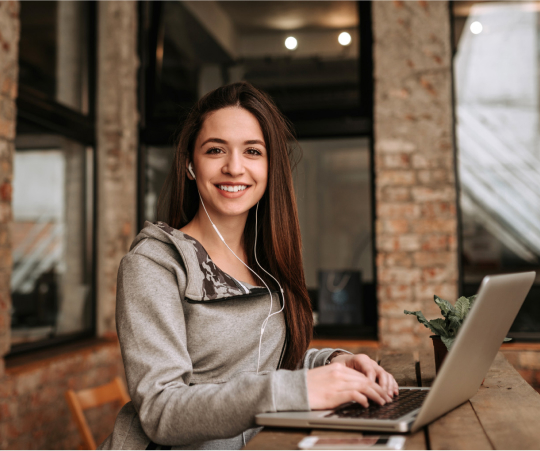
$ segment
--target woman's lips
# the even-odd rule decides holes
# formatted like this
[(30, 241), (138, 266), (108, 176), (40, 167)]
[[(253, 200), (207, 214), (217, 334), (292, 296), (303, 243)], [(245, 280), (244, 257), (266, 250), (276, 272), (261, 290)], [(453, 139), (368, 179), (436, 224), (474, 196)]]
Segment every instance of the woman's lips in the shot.
[[(222, 185), (215, 185), (219, 193), (223, 196), (227, 198), (238, 198), (245, 194), (251, 186), (252, 185), (231, 185), (226, 184)], [(228, 191), (232, 189), (238, 191)]]

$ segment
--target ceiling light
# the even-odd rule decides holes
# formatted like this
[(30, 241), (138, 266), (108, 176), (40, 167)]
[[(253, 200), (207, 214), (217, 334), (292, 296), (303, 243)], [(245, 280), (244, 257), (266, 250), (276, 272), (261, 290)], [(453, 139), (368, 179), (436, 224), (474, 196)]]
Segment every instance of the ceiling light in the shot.
[(343, 32), (339, 35), (338, 40), (338, 41), (341, 45), (346, 46), (350, 44), (352, 39), (350, 34), (346, 32)]
[(285, 44), (286, 48), (290, 50), (294, 50), (297, 46), (297, 42), (296, 38), (292, 37), (288, 37), (285, 41)]
[(482, 24), (480, 22), (476, 21), (470, 24), (470, 31), (474, 34), (479, 34), (482, 32), (483, 28)]

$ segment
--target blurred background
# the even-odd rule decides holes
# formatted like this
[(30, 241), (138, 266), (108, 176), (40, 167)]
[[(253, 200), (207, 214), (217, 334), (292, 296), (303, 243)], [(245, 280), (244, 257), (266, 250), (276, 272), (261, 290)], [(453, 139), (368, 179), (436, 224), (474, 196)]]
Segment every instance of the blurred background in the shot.
[[(485, 275), (540, 269), (540, 2), (200, 1), (25, 1), (0, 3), (0, 239), (0, 448), (77, 448), (81, 440), (63, 397), (65, 390), (93, 387), (123, 374), (114, 320), (117, 265), (145, 221), (156, 221), (157, 200), (173, 159), (175, 138), (189, 109), (202, 95), (224, 84), (245, 80), (269, 93), (294, 127), (302, 157), (294, 175), (303, 242), (304, 270), (314, 309), (314, 346), (414, 349), (429, 347), (427, 332), (402, 310), (423, 310), (429, 318), (439, 314), (432, 301), (434, 293), (453, 302), (461, 295), (473, 295)], [(540, 274), (509, 334), (515, 341), (503, 348), (508, 358), (532, 386), (540, 387)], [(98, 444), (111, 432), (117, 406), (89, 412), (88, 419)]]

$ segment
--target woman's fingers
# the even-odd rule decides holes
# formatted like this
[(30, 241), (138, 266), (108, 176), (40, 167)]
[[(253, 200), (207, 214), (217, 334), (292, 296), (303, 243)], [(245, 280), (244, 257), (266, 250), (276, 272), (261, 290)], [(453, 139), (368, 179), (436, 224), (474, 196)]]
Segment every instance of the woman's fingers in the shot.
[(368, 408), (369, 406), (369, 402), (367, 397), (361, 393), (357, 391), (352, 391), (348, 393), (351, 398), (351, 400), (356, 402), (362, 405), (363, 407)]
[(383, 405), (387, 403), (386, 397), (382, 394), (374, 387), (369, 387), (364, 391), (364, 395), (366, 396), (373, 401), (381, 405)]
[(377, 372), (377, 379), (378, 383), (386, 394), (391, 397), (392, 395), (389, 388), (390, 383), (388, 375), (381, 367)]
[(395, 395), (399, 395), (399, 387), (394, 377), (391, 374), (391, 376), (393, 383), (394, 393)]
[(324, 409), (333, 408), (346, 402), (355, 401), (366, 407), (369, 400), (382, 405), (392, 400), (392, 394), (397, 385), (391, 375), (378, 366), (372, 369), (375, 377), (371, 378), (364, 373), (348, 367), (340, 363), (334, 363), (324, 367), (320, 367), (309, 370), (307, 382), (310, 407), (314, 409)]
[(365, 374), (371, 382), (376, 382), (377, 378), (377, 374), (374, 368), (372, 367), (368, 367), (365, 371)]
[(391, 397), (387, 393), (380, 385), (373, 381), (363, 374), (349, 368), (344, 368), (345, 372), (345, 378), (347, 382), (354, 384), (353, 387), (356, 391), (366, 394), (372, 400), (380, 404), (384, 404), (391, 401)]
[(395, 380), (391, 374), (387, 372), (371, 358), (364, 354), (356, 354), (358, 355), (339, 356), (334, 359), (340, 359), (339, 362), (354, 370), (363, 374), (371, 381), (377, 383), (381, 386), (385, 393), (385, 400), (390, 401), (392, 397), (399, 394), (398, 386)]
[(386, 372), (380, 365), (377, 374), (377, 380), (379, 384), (391, 398), (395, 395), (398, 395), (399, 393), (398, 385), (394, 377), (390, 373)]
[(384, 380), (383, 387), (384, 388), (386, 393), (392, 398), (396, 394), (395, 391), (396, 386), (397, 388), (397, 383), (395, 383), (395, 381), (392, 375), (381, 368), (382, 372), (381, 376)]

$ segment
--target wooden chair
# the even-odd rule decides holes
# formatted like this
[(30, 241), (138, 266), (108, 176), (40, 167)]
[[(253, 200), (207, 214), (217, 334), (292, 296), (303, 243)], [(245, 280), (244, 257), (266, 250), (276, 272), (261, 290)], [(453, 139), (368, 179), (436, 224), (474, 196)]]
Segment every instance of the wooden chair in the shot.
[(127, 391), (120, 377), (116, 377), (113, 381), (97, 387), (81, 390), (77, 392), (69, 389), (65, 394), (69, 407), (73, 415), (82, 438), (83, 449), (96, 450), (96, 445), (92, 433), (85, 418), (83, 411), (87, 409), (97, 407), (110, 402), (119, 401), (124, 405), (130, 401)]

